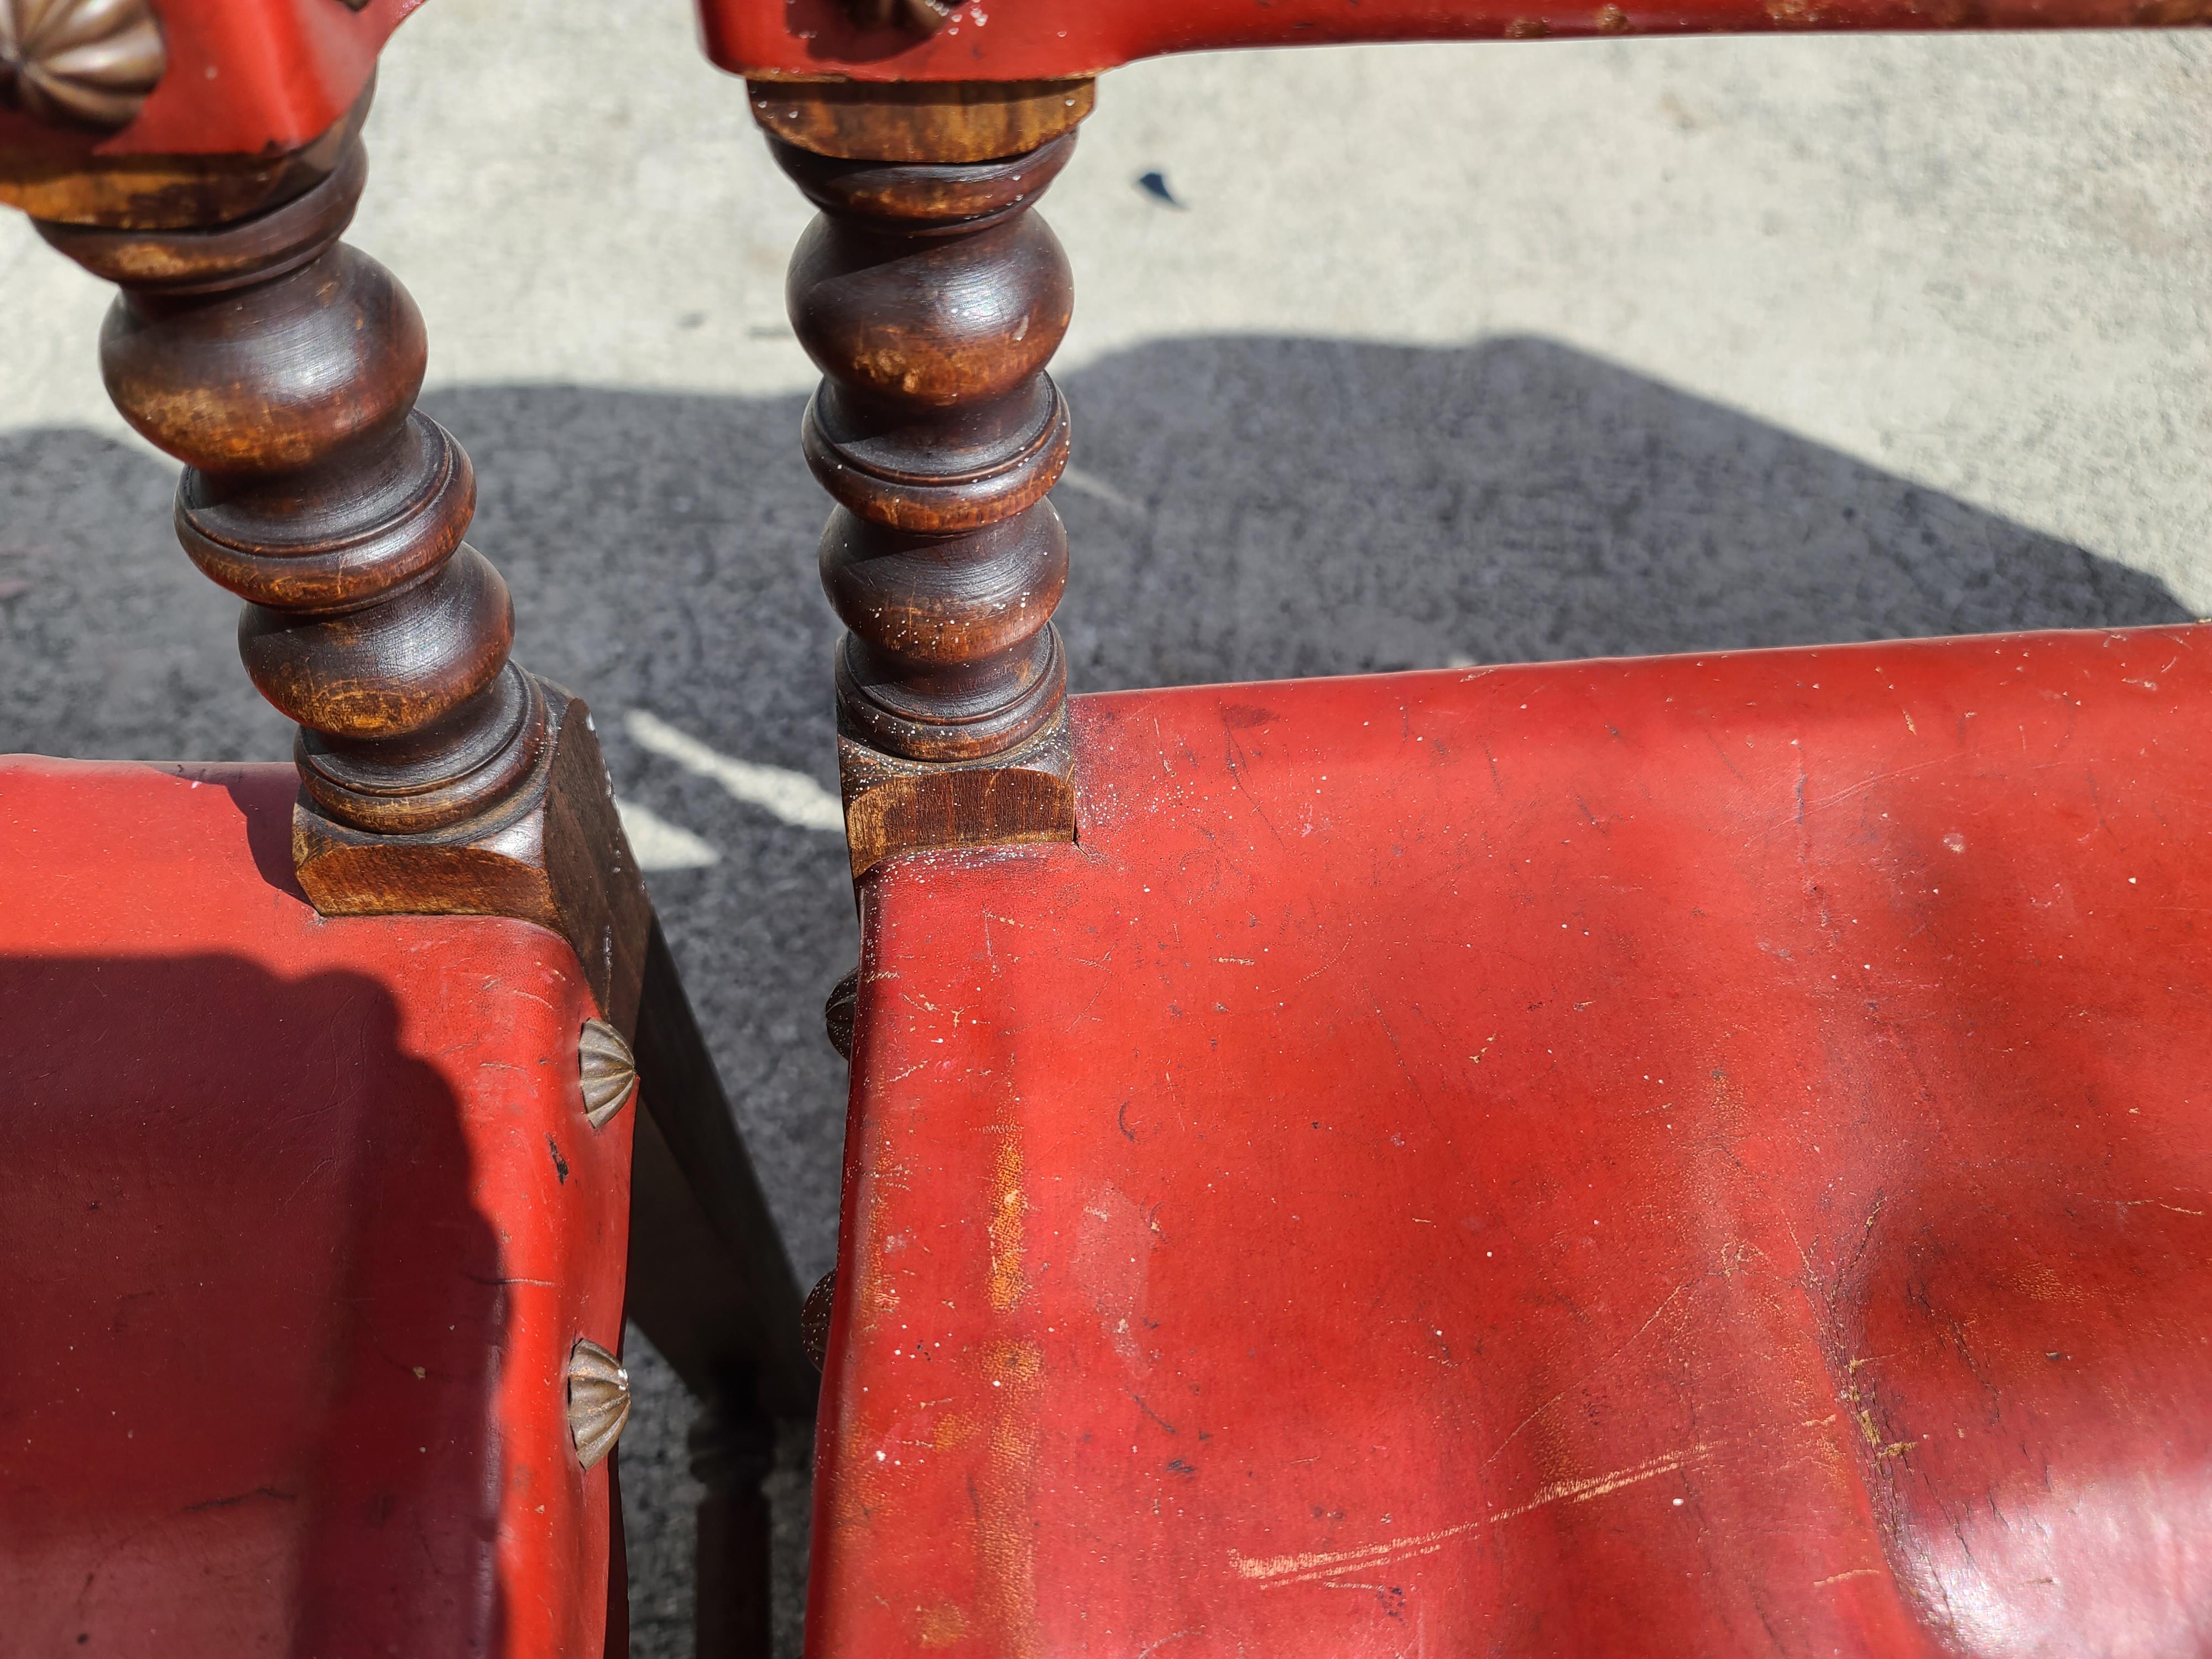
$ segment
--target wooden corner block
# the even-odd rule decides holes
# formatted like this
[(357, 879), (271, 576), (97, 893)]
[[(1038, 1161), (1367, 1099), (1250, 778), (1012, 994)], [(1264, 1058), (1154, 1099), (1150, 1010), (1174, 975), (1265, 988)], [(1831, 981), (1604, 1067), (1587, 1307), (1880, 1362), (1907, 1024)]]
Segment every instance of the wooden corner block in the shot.
[(749, 100), (757, 124), (775, 138), (812, 154), (837, 158), (908, 163), (974, 163), (1025, 154), (1076, 128), (1095, 106), (1095, 82), (1083, 77), (1004, 82), (891, 82), (757, 78), (748, 82)]
[(1014, 749), (977, 760), (945, 763), (915, 762), (883, 754), (844, 731), (839, 738), (842, 783), (852, 872), (855, 880), (884, 858), (911, 851), (1075, 840), (1077, 803), (1073, 748), (1064, 702), (1052, 721)]
[(583, 702), (556, 685), (538, 680), (547, 704), (547, 740), (530, 777), (493, 813), (449, 830), (400, 836), (375, 834), (335, 822), (303, 792), (294, 807), (293, 848), (295, 872), (312, 903), (325, 916), (442, 914), (507, 916), (544, 926), (568, 939), (609, 1022), (627, 1034), (635, 1027), (653, 914), (640, 872), (623, 833), (589, 712)]

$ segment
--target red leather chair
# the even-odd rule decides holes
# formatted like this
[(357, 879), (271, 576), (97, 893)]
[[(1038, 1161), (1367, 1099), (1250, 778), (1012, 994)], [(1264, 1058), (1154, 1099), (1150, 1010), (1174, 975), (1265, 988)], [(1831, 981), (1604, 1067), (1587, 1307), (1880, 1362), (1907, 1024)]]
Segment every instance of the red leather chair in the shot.
[(789, 278), (793, 325), (826, 377), (805, 422), (806, 457), (836, 503), (821, 548), (824, 585), (850, 632), (837, 658), (841, 756), (864, 944), (848, 1008), (853, 1073), (842, 1238), (818, 1431), (809, 1650), (815, 1655), (1922, 1654), (2212, 1653), (2212, 633), (2197, 627), (1965, 639), (1073, 697), (1050, 622), (1068, 551), (1047, 495), (1069, 453), (1067, 411), (1043, 371), (1071, 308), (1068, 265), (1032, 208), (1065, 160), (1100, 70), (1146, 52), (1304, 41), (1812, 28), (2083, 26), (2202, 21), (2203, 9), (2111, 3), (1507, 5), (1470, 0), (1282, 0), (1270, 6), (705, 0), (708, 52), (741, 75), (779, 161), (818, 207)]
[(765, 1472), (772, 1418), (811, 1413), (795, 1287), (618, 823), (585, 705), (509, 661), (513, 611), (497, 571), (463, 540), (475, 499), (468, 456), (413, 406), (426, 360), (423, 321), (395, 278), (339, 240), (367, 175), (358, 131), (374, 58), (405, 0), (0, 0), (0, 197), (31, 212), (49, 242), (121, 288), (101, 337), (100, 364), (125, 417), (180, 461), (179, 538), (204, 572), (244, 599), (240, 647), (257, 685), (300, 726), (295, 765), (224, 767), (0, 758), (0, 993), (9, 1006), (0, 1240), (16, 1361), (0, 1371), (0, 1653), (580, 1654), (627, 1650), (615, 1448), (629, 1406), (621, 1352), (625, 1307), (703, 1400), (701, 1637), (708, 1651), (767, 1650)]

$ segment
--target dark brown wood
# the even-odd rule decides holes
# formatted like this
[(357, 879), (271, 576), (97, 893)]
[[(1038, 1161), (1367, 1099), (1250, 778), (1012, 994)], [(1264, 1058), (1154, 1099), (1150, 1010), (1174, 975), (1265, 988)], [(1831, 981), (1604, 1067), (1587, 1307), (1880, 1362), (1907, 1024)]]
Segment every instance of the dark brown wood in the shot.
[(649, 907), (622, 834), (584, 706), (509, 662), (513, 606), (497, 571), (463, 539), (474, 507), (474, 474), (461, 446), (414, 407), (427, 360), (427, 332), (414, 304), (392, 274), (340, 241), (367, 178), (357, 108), (336, 136), (334, 164), (286, 202), (250, 216), (185, 228), (40, 222), (49, 242), (122, 289), (102, 331), (102, 368), (118, 409), (140, 433), (186, 465), (176, 494), (178, 536), (201, 570), (246, 601), (240, 628), (240, 655), (259, 690), (299, 725), (295, 860), (303, 887), (325, 914), (459, 913), (518, 915), (569, 936), (612, 1023), (627, 1030), (635, 1016)]
[(880, 752), (841, 726), (838, 746), (851, 866), (855, 880), (886, 856), (902, 851), (1072, 840), (1075, 834), (1077, 803), (1073, 754), (1063, 703), (1043, 732), (1002, 754), (946, 763), (918, 763)]
[(389, 271), (339, 241), (366, 179), (367, 158), (356, 137), (331, 174), (283, 206), (234, 223), (196, 230), (136, 231), (42, 223), (47, 240), (89, 270), (122, 286), (101, 333), (102, 368), (118, 409), (142, 435), (185, 464), (175, 511), (179, 538), (204, 574), (246, 599), (240, 650), (258, 689), (301, 727), (297, 755), (304, 795), (333, 824), (385, 834), (442, 830), (485, 817), (525, 781), (548, 750), (546, 698), (508, 659), (513, 608), (498, 573), (462, 540), (474, 507), (474, 473), (459, 444), (413, 407), (428, 359), (422, 316)]
[(643, 1331), (702, 1406), (694, 1438), (694, 1465), (708, 1490), (698, 1510), (696, 1652), (702, 1656), (768, 1656), (769, 1519), (760, 1486), (778, 1419), (811, 1419), (819, 1379), (804, 1349), (798, 1284), (658, 922), (651, 921), (635, 1038), (641, 1109), (633, 1139), (627, 1316)]
[(795, 251), (787, 293), (796, 334), (826, 377), (806, 413), (802, 436), (810, 466), (836, 501), (820, 546), (823, 586), (848, 629), (836, 658), (842, 770), (854, 876), (891, 854), (924, 848), (1073, 838), (1076, 805), (1065, 730), (1066, 664), (1052, 616), (1067, 579), (1066, 533), (1047, 495), (1066, 464), (1070, 429), (1066, 404), (1045, 369), (1071, 319), (1073, 285), (1065, 253), (1032, 207), (1067, 161), (1076, 137), (1072, 130), (1023, 155), (986, 161), (884, 161), (824, 156), (772, 137), (776, 160), (821, 210)]
[(776, 1230), (657, 922), (652, 926), (635, 1045), (643, 1105), (633, 1146), (629, 1317), (644, 1331), (702, 1406), (692, 1436), (693, 1468), (708, 1490), (697, 1510), (696, 1653), (763, 1659), (769, 1654), (769, 1517), (760, 1484), (769, 1470), (777, 1419), (811, 1419), (819, 1380), (802, 1344), (799, 1294)]
[[(915, 162), (975, 162), (1024, 155), (1074, 129), (1095, 106), (1095, 82), (1085, 77), (1000, 82), (870, 82), (762, 78), (748, 81), (754, 118), (772, 137), (816, 155), (848, 159)], [(896, 14), (893, 20), (921, 32), (936, 9), (932, 0), (857, 0)]]
[(344, 119), (305, 146), (264, 153), (160, 155), (96, 154), (97, 133), (60, 134), (51, 143), (0, 145), (0, 203), (21, 210), (36, 220), (61, 224), (137, 230), (189, 229), (240, 220), (289, 202), (332, 173), (357, 134), (369, 104), (366, 93)]
[(544, 706), (545, 735), (538, 761), (513, 794), (490, 811), (453, 829), (380, 833), (334, 821), (304, 794), (294, 815), (294, 866), (315, 907), (325, 915), (451, 914), (505, 915), (537, 922), (569, 939), (608, 1021), (628, 1036), (638, 1018), (652, 915), (649, 898), (619, 821), (588, 710), (581, 700), (553, 684), (525, 675), (524, 682)]
[(659, 924), (650, 928), (635, 1048), (645, 1111), (637, 1126), (633, 1157), (629, 1313), (695, 1394), (702, 1399), (730, 1396), (729, 1378), (750, 1376), (759, 1410), (774, 1418), (805, 1418), (813, 1412), (818, 1382), (800, 1344), (799, 1286)]
[(802, 1342), (808, 1357), (818, 1370), (825, 1364), (833, 1318), (838, 1273), (834, 1267), (817, 1281), (802, 1306), (801, 1322)]
[(605, 1643), (602, 1650), (605, 1659), (629, 1659), (630, 1637), (626, 1546), (621, 1494), (620, 1450), (618, 1444), (607, 1455), (609, 1520), (609, 1565)]
[(318, 144), (274, 156), (91, 156), (0, 150), (0, 202), (45, 222), (136, 229), (185, 228), (245, 216), (281, 204), (328, 173), (335, 165), (337, 146)]
[(690, 1431), (691, 1471), (706, 1490), (696, 1510), (695, 1651), (700, 1659), (769, 1659), (772, 1652), (771, 1512), (763, 1487), (775, 1456), (773, 1425), (744, 1407), (731, 1411), (724, 1400), (710, 1400)]

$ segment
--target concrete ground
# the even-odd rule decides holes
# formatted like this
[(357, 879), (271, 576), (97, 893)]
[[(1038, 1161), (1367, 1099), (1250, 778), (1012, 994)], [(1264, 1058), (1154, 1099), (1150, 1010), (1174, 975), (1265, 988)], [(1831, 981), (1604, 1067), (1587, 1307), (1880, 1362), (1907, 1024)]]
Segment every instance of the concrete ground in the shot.
[[(1116, 73), (1046, 210), (1076, 263), (1079, 313), (1060, 364), (1077, 422), (1076, 467), (1058, 493), (1076, 565), (1063, 620), (1077, 688), (2050, 625), (2165, 622), (2212, 609), (2205, 454), (2212, 433), (2211, 38), (2193, 35), (1639, 42), (1212, 56)], [(473, 452), (483, 495), (472, 537), (515, 588), (524, 659), (592, 700), (674, 942), (803, 1279), (832, 1258), (843, 1078), (820, 1034), (820, 1000), (855, 951), (838, 836), (828, 820), (830, 620), (813, 584), (811, 545), (824, 510), (794, 441), (809, 370), (781, 318), (781, 270), (805, 213), (751, 131), (738, 89), (698, 61), (682, 5), (584, 9), (539, 0), (434, 0), (392, 43), (369, 133), (375, 170), (354, 240), (404, 276), (433, 330), (431, 409)], [(0, 747), (83, 756), (282, 757), (287, 737), (235, 665), (229, 603), (196, 575), (167, 537), (171, 465), (121, 432), (100, 390), (91, 346), (106, 295), (15, 222), (1, 222)], [(680, 1389), (641, 1352), (640, 1406), (623, 1449), (638, 1653), (688, 1651), (688, 1506)], [(783, 1642), (795, 1648), (804, 1447), (792, 1444), (777, 1488), (787, 1525)]]

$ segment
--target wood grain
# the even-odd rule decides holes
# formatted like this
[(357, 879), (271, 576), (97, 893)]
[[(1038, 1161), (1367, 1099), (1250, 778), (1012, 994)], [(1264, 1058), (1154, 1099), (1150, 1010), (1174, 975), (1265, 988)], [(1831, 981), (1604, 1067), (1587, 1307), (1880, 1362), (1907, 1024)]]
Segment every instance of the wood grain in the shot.
[(143, 230), (189, 228), (241, 218), (280, 205), (332, 172), (358, 122), (357, 116), (307, 146), (271, 155), (104, 155), (0, 148), (0, 202), (42, 222)]
[(1066, 404), (1045, 369), (1073, 314), (1073, 280), (1064, 252), (1033, 207), (1072, 154), (1072, 130), (1020, 156), (951, 163), (839, 160), (772, 139), (776, 161), (821, 210), (794, 252), (787, 293), (796, 335), (825, 376), (802, 425), (809, 466), (836, 502), (819, 546), (823, 585), (847, 629), (835, 665), (848, 831), (855, 876), (902, 849), (1073, 837), (1075, 794), (1063, 729), (1066, 665), (1052, 615), (1067, 580), (1066, 532), (1047, 495), (1066, 465), (1071, 434)]
[(1095, 82), (1081, 77), (1003, 82), (927, 82), (886, 83), (763, 77), (748, 81), (748, 93), (755, 119), (774, 139), (827, 157), (917, 163), (968, 163), (1024, 155), (1074, 129), (1095, 106)]
[(851, 870), (856, 881), (883, 860), (902, 851), (1073, 840), (1078, 808), (1074, 762), (1064, 704), (1048, 725), (1029, 740), (998, 755), (951, 763), (920, 763), (880, 753), (848, 732), (840, 733), (839, 749)]
[(529, 778), (548, 750), (545, 698), (509, 660), (513, 607), (500, 574), (462, 540), (474, 508), (474, 474), (461, 447), (414, 406), (427, 362), (427, 331), (411, 299), (388, 270), (340, 241), (367, 178), (366, 153), (352, 138), (330, 175), (274, 210), (207, 228), (145, 231), (40, 223), (50, 243), (121, 289), (101, 332), (102, 371), (118, 411), (147, 440), (185, 463), (175, 507), (179, 538), (202, 571), (245, 600), (240, 652), (258, 689), (301, 727), (296, 754), (306, 797), (333, 824), (382, 834), (430, 833), (489, 817)]

